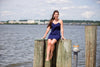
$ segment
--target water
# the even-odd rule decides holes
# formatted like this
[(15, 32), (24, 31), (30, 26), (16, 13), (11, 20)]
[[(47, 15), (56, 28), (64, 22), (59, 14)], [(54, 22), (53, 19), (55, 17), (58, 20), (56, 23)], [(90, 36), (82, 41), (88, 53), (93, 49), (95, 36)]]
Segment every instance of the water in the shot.
[[(40, 39), (44, 34), (46, 30), (46, 26), (48, 25), (0, 25), (0, 67), (33, 67), (33, 63), (34, 49), (34, 40), (36, 39)], [(64, 36), (67, 40), (68, 39), (72, 40), (72, 45), (78, 44), (81, 47), (79, 47), (81, 50), (78, 55), (78, 67), (85, 67), (85, 33), (84, 35), (85, 31), (85, 26), (72, 26), (64, 25)], [(100, 26), (98, 26), (97, 29), (97, 45), (96, 60), (96, 67), (100, 67), (100, 35), (99, 37), (100, 31)], [(46, 38), (47, 38), (50, 32), (49, 32)]]

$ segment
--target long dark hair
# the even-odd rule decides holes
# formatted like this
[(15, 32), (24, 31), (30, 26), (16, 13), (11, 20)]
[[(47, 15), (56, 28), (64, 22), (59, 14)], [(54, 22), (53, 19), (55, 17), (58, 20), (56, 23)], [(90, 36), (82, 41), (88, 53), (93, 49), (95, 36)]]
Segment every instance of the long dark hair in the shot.
[(49, 24), (47, 25), (47, 29), (50, 25), (50, 30), (52, 27), (51, 25), (52, 23), (55, 18), (54, 15), (56, 11), (59, 15), (59, 11), (58, 10), (54, 10), (54, 11), (50, 20), (49, 19)]

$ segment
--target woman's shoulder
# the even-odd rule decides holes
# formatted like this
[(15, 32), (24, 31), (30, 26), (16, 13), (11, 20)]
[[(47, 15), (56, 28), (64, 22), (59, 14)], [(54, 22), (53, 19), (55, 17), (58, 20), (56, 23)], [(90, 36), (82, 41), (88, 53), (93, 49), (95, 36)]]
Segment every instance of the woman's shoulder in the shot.
[(61, 19), (59, 19), (59, 21), (64, 21)]
[(60, 25), (63, 21), (62, 19), (59, 19), (59, 20)]

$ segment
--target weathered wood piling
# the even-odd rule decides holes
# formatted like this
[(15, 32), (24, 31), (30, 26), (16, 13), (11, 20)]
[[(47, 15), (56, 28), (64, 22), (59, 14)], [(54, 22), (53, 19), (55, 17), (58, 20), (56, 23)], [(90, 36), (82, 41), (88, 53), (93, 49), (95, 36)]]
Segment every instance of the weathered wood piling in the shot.
[(96, 47), (97, 43), (96, 45), (97, 35), (97, 26), (85, 26), (85, 67), (96, 67)]
[(34, 43), (35, 41), (34, 48), (34, 58), (32, 59), (34, 59), (33, 63), (34, 61), (34, 66), (32, 67), (43, 67), (44, 65), (43, 66), (44, 62), (43, 58), (44, 56), (44, 47), (45, 45), (43, 40), (35, 40)]
[[(45, 61), (46, 57), (47, 45), (47, 39), (38, 39), (33, 42), (35, 42), (34, 47), (34, 54), (33, 63), (33, 67), (72, 67), (72, 41), (70, 40), (61, 40), (61, 39), (55, 44), (55, 48), (53, 53), (53, 57), (52, 60), (48, 61)], [(85, 26), (85, 67), (96, 67), (96, 47), (97, 43), (96, 45), (97, 37), (97, 26)], [(77, 66), (77, 63), (75, 63), (75, 66)]]
[(38, 39), (36, 40), (35, 41), (34, 50), (34, 54), (33, 67), (72, 67), (72, 43), (71, 42), (73, 41), (69, 40), (61, 40), (61, 39), (55, 44), (55, 48), (53, 54), (53, 58), (49, 61), (45, 61), (46, 57), (47, 45), (47, 39)]

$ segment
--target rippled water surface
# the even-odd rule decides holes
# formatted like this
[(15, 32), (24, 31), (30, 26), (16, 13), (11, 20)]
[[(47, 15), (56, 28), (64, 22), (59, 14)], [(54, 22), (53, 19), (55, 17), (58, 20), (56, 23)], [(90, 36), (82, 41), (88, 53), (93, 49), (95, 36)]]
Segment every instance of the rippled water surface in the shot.
[[(48, 25), (0, 25), (0, 67), (33, 67), (33, 63), (34, 49), (34, 40), (36, 39), (40, 39), (44, 34), (46, 30), (46, 26)], [(85, 26), (72, 26), (64, 25), (64, 37), (67, 39), (71, 39), (72, 41), (72, 45), (77, 44), (79, 45), (81, 50), (78, 55), (78, 67), (85, 67)], [(96, 60), (96, 67), (100, 67), (100, 34), (99, 36), (100, 32), (100, 26), (97, 26), (97, 45)], [(46, 38), (47, 38), (50, 32), (49, 32)], [(73, 62), (72, 63), (73, 65)]]

